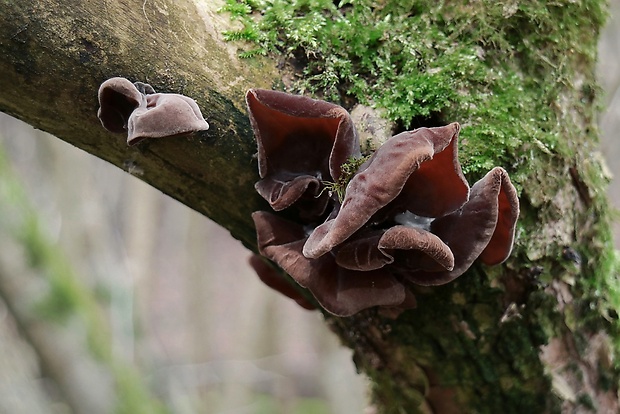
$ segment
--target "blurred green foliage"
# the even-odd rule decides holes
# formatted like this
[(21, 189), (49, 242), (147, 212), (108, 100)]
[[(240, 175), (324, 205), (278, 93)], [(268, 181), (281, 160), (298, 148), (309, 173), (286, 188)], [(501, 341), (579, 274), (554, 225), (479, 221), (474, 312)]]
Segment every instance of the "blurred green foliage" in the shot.
[(41, 224), (37, 211), (31, 204), (20, 183), (14, 175), (5, 154), (0, 147), (0, 230), (7, 237), (12, 237), (19, 240), (29, 266), (43, 276), (47, 291), (35, 305), (34, 313), (45, 323), (65, 325), (74, 322), (85, 329), (85, 340), (94, 359), (108, 366), (114, 379), (117, 399), (115, 413), (120, 414), (130, 414), (143, 413), (154, 414), (166, 412), (161, 403), (152, 397), (135, 369), (123, 361), (116, 359), (112, 352), (110, 330), (104, 315), (104, 310), (87, 287), (75, 273), (70, 263), (59, 246), (51, 240)]

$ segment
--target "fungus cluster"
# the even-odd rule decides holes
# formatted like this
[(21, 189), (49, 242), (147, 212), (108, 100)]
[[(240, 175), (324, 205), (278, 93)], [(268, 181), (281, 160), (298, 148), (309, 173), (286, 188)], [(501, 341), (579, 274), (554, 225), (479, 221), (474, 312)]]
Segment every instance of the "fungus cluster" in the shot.
[[(415, 307), (416, 302), (411, 285), (433, 286), (448, 283), (464, 273), (476, 259), (487, 265), (499, 264), (508, 258), (512, 248), (519, 205), (516, 191), (504, 169), (496, 167), (470, 188), (461, 170), (457, 155), (457, 143), (460, 127), (457, 123), (435, 128), (420, 128), (393, 136), (367, 159), (362, 159), (357, 132), (347, 111), (331, 103), (269, 90), (252, 89), (246, 97), (251, 123), (258, 145), (259, 180), (255, 188), (275, 211), (286, 210), (286, 218), (264, 210), (253, 213), (260, 254), (278, 265), (300, 285), (308, 289), (325, 310), (339, 316), (349, 316), (367, 308), (378, 306), (401, 310)], [(257, 256), (250, 261), (263, 281), (307, 308), (311, 305)], [(341, 183), (346, 190), (340, 192), (334, 191), (334, 183)]]
[(128, 145), (134, 145), (147, 138), (157, 138), (186, 135), (202, 130), (206, 130), (210, 127), (203, 117), (199, 108), (194, 100), (186, 96), (178, 94), (156, 93), (150, 85), (140, 82), (132, 83), (124, 78), (116, 77), (107, 80), (101, 84), (98, 94), (100, 107), (98, 112), (98, 116), (104, 128), (112, 132), (128, 134), (127, 141)]

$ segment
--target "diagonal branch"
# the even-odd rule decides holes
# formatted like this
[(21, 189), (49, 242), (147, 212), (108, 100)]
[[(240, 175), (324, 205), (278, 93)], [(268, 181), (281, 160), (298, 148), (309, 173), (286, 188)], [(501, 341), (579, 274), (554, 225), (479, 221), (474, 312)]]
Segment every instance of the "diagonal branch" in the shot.
[[(256, 167), (252, 157), (256, 150), (243, 104), (244, 92), (251, 86), (270, 87), (279, 75), (270, 60), (251, 65), (238, 61), (235, 51), (219, 39), (225, 20), (217, 14), (218, 2), (202, 2), (196, 5), (190, 1), (126, 2), (119, 0), (97, 1), (91, 0), (69, 7), (60, 0), (5, 2), (0, 11), (0, 54), (5, 57), (0, 61), (0, 110), (54, 135), (129, 172), (212, 219), (230, 230), (233, 236), (250, 246), (255, 244), (250, 215), (261, 201), (252, 188), (257, 178)], [(211, 127), (209, 131), (190, 138), (181, 138), (141, 144), (135, 148), (127, 148), (124, 137), (104, 131), (97, 117), (97, 90), (101, 81), (114, 76), (122, 76), (134, 81), (149, 82), (160, 92), (182, 93), (196, 99)]]

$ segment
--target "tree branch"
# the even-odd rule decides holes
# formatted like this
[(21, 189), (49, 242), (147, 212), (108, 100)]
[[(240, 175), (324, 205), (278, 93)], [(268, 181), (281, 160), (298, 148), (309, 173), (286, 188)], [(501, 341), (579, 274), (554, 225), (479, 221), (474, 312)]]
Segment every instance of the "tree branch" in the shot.
[[(104, 2), (89, 0), (68, 8), (61, 0), (11, 2), (2, 6), (0, 52), (4, 57), (0, 63), (0, 110), (54, 135), (131, 173), (229, 229), (234, 237), (251, 246), (256, 245), (250, 215), (262, 202), (252, 189), (257, 178), (256, 165), (252, 159), (256, 147), (245, 115), (244, 94), (249, 87), (268, 87), (279, 78), (274, 64), (267, 60), (249, 64), (238, 60), (234, 49), (221, 41), (219, 34), (224, 28), (225, 19), (217, 14), (218, 2), (203, 2), (197, 5), (189, 1), (172, 2), (108, 0)], [(122, 76), (134, 81), (148, 82), (159, 92), (181, 93), (195, 98), (211, 126), (210, 130), (194, 137), (147, 142), (135, 148), (128, 148), (124, 137), (104, 131), (97, 117), (97, 90), (101, 82), (113, 76)]]

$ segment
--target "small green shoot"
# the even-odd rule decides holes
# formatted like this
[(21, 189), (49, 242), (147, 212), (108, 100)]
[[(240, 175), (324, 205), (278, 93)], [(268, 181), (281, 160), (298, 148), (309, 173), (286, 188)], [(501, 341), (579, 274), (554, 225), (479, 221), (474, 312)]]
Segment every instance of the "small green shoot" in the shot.
[(348, 184), (363, 163), (367, 161), (370, 157), (370, 155), (364, 157), (358, 158), (352, 156), (348, 158), (346, 162), (341, 165), (341, 175), (335, 182), (327, 181), (322, 181), (324, 187), (321, 192), (326, 191), (333, 195), (337, 196), (340, 203), (342, 203), (346, 192), (346, 188)]

